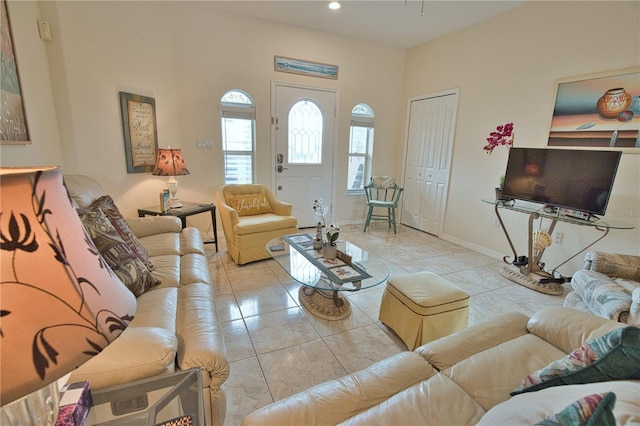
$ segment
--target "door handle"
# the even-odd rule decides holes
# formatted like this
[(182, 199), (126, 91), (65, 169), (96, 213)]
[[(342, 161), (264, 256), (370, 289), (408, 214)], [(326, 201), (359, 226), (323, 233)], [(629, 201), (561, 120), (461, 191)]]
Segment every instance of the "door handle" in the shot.
[(287, 170), (287, 168), (286, 168), (281, 165), (277, 165), (276, 170), (278, 173), (282, 173), (284, 171), (282, 170)]

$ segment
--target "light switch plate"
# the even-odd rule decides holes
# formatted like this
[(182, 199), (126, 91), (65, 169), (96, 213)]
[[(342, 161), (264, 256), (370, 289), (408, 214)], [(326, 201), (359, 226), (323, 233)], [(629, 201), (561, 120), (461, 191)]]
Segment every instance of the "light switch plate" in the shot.
[(202, 149), (213, 149), (214, 147), (214, 141), (209, 139), (198, 139), (197, 138), (196, 143), (197, 148)]

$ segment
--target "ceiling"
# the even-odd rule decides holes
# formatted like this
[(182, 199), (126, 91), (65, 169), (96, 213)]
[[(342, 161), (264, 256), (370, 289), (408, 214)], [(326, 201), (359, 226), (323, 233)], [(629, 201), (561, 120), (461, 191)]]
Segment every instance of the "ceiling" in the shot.
[(218, 8), (227, 12), (248, 16), (354, 38), (398, 48), (410, 48), (502, 13), (527, 2), (506, 0), (489, 1), (479, 0), (448, 0), (444, 1), (426, 0), (341, 0), (342, 6), (339, 10), (329, 10), (328, 5), (329, 1), (305, 0), (274, 1), (269, 0), (217, 0), (212, 3)]

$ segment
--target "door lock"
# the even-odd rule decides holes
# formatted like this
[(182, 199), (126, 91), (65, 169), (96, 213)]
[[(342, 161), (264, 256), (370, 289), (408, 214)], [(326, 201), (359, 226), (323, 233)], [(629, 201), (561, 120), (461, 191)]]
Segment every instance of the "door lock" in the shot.
[(278, 164), (282, 164), (283, 162), (283, 156), (282, 154), (278, 154), (277, 153), (276, 160)]
[(281, 165), (277, 165), (277, 168), (276, 169), (278, 173), (282, 173), (284, 171), (282, 170), (287, 170), (287, 168), (286, 168)]

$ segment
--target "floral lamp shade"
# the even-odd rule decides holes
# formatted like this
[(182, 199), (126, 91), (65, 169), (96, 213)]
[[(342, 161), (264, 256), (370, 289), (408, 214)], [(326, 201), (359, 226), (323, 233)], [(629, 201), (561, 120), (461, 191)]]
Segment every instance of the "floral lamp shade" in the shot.
[(182, 155), (181, 149), (157, 149), (157, 158), (156, 163), (152, 172), (152, 175), (161, 176), (173, 176), (188, 175), (190, 174), (187, 168)]
[(61, 168), (55, 167), (37, 168), (0, 168), (0, 261), (0, 376), (1, 404), (5, 405), (47, 385), (68, 373), (101, 351), (122, 333), (132, 319), (136, 308), (135, 297), (114, 274), (106, 264), (86, 232), (63, 184)]

